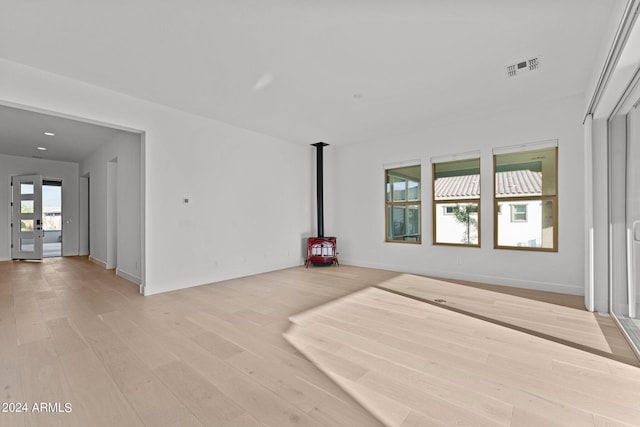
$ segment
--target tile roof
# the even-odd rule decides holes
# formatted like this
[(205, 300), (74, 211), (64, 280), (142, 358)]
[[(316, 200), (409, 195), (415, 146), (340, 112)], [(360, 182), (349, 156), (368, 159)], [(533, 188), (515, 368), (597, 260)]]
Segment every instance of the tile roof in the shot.
[(480, 179), (480, 175), (465, 175), (459, 176), (438, 178), (435, 182), (435, 199), (452, 199), (475, 198), (480, 195), (480, 186), (479, 188)]
[(516, 170), (518, 171), (498, 172), (496, 175), (496, 185), (497, 189), (496, 194), (499, 196), (509, 196), (532, 195), (538, 196), (542, 194), (542, 172), (537, 172), (529, 170)]
[[(515, 171), (497, 172), (496, 178), (497, 196), (510, 197), (534, 195), (541, 196), (542, 184), (542, 173), (528, 170), (519, 170)], [(435, 198), (439, 200), (446, 199), (453, 199), (476, 198), (480, 196), (480, 189), (479, 185), (480, 175), (466, 175), (460, 176), (438, 178), (435, 183)]]

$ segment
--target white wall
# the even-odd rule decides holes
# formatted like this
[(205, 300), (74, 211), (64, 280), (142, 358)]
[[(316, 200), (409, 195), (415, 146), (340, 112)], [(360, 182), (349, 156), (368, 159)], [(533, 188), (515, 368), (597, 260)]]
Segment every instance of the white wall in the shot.
[[(423, 131), (359, 145), (336, 148), (334, 155), (334, 183), (331, 192), (336, 196), (332, 204), (336, 211), (336, 232), (341, 263), (354, 264), (429, 275), (582, 295), (584, 291), (584, 220), (582, 208), (584, 203), (583, 174), (583, 138), (582, 123), (585, 96), (581, 95), (547, 104), (454, 122), (436, 124)], [(546, 140), (559, 139), (559, 249), (557, 253), (493, 249), (493, 170), (492, 148)], [(432, 246), (431, 175), (430, 157), (477, 151), (481, 152), (481, 248)], [(422, 214), (423, 241), (421, 245), (384, 242), (384, 164), (422, 158), (423, 195)]]
[(0, 154), (0, 204), (3, 208), (0, 211), (0, 261), (5, 261), (11, 259), (11, 233), (10, 229), (11, 211), (10, 203), (11, 197), (11, 175), (40, 174), (47, 179), (62, 180), (63, 240), (63, 256), (78, 255), (79, 242), (78, 195), (78, 164), (74, 163), (12, 156)]
[[(308, 171), (310, 147), (302, 146), (138, 99), (8, 61), (0, 60), (0, 102), (34, 107), (145, 132), (144, 154), (145, 228), (144, 267), (145, 293), (150, 294), (302, 264), (301, 236), (311, 233), (310, 217), (311, 179)], [(191, 201), (186, 205), (181, 202), (186, 195)]]
[[(80, 165), (80, 175), (84, 176), (89, 174), (90, 196), (89, 221), (91, 225), (89, 238), (91, 257), (111, 268), (117, 268), (118, 273), (135, 282), (141, 282), (142, 250), (142, 224), (141, 211), (142, 207), (141, 186), (142, 175), (141, 166), (141, 135), (122, 131), (115, 139), (104, 144), (96, 151), (82, 161)], [(114, 204), (110, 203), (110, 187), (116, 198)]]
[(600, 22), (602, 27), (606, 28), (600, 44), (595, 46), (588, 46), (588, 48), (597, 53), (596, 60), (593, 65), (591, 76), (585, 89), (584, 100), (584, 112), (586, 112), (589, 103), (596, 87), (610, 50), (615, 38), (620, 23), (629, 0), (609, 0), (611, 7), (611, 13), (607, 16), (602, 16)]

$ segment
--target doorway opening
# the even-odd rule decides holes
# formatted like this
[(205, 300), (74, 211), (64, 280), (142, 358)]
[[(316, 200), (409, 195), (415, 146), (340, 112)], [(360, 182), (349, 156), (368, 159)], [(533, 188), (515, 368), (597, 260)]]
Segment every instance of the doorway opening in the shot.
[[(18, 260), (40, 260), (46, 257), (75, 256), (88, 256), (90, 260), (114, 270), (117, 275), (140, 285), (140, 291), (144, 294), (145, 270), (145, 216), (144, 211), (145, 189), (145, 131), (28, 106), (17, 107), (5, 105), (0, 98), (0, 119), (13, 126), (11, 131), (24, 136), (33, 149), (47, 145), (32, 138), (32, 128), (56, 129), (73, 148), (62, 153), (42, 153), (37, 160), (28, 160), (23, 151), (4, 152), (0, 154), (25, 157), (25, 160), (10, 162), (7, 168), (2, 157), (3, 170), (12, 178), (10, 203), (12, 208), (0, 216), (1, 222), (5, 224), (11, 239), (2, 239), (6, 248), (0, 248), (0, 258)], [(42, 179), (56, 180), (44, 188), (64, 196), (64, 213), (62, 203), (46, 202), (42, 213)], [(69, 162), (69, 165), (54, 164), (53, 161)], [(28, 120), (30, 126), (18, 126)], [(20, 118), (6, 121), (6, 116)]]
[(63, 243), (62, 235), (63, 231), (62, 192), (62, 181), (43, 179), (42, 188), (42, 204), (43, 258), (54, 257), (61, 257), (63, 253), (62, 247)]

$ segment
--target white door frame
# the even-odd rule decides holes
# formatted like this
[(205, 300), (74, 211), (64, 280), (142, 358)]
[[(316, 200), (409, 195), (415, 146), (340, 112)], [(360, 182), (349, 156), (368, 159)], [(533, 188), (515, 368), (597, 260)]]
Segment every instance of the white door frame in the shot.
[[(627, 114), (627, 195), (626, 193), (627, 207), (628, 271), (627, 297), (628, 299), (628, 316), (631, 318), (637, 318), (637, 292), (639, 285), (640, 271), (640, 186), (638, 182), (640, 175), (637, 170), (640, 158), (640, 112), (638, 105), (640, 102), (640, 98), (637, 98), (636, 102)], [(640, 96), (640, 93), (636, 92), (636, 96)]]

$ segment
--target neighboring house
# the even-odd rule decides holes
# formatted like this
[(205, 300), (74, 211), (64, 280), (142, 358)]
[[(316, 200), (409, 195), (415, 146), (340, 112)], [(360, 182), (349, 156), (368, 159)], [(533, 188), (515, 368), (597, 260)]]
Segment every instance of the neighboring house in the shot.
[[(529, 170), (516, 170), (518, 171), (500, 172), (496, 173), (496, 193), (498, 214), (497, 227), (500, 231), (497, 244), (501, 246), (513, 246), (542, 247), (547, 233), (552, 233), (552, 227), (544, 226), (545, 213), (547, 206), (552, 209), (548, 202), (543, 202), (539, 198), (542, 194), (542, 173)], [(499, 199), (509, 199), (503, 202)], [(533, 200), (528, 199), (532, 197), (537, 197)]]
[[(542, 226), (542, 202), (538, 200), (529, 200), (530, 197), (540, 197), (542, 188), (542, 173), (529, 170), (516, 170), (496, 173), (496, 192), (498, 215), (498, 228), (500, 232), (498, 244), (502, 246), (518, 246), (541, 247), (544, 232)], [(480, 199), (480, 175), (464, 175), (462, 176), (444, 177), (436, 180), (434, 192), (436, 201), (435, 218), (437, 226), (437, 242), (478, 244), (478, 211), (475, 203), (446, 203), (447, 200)]]

